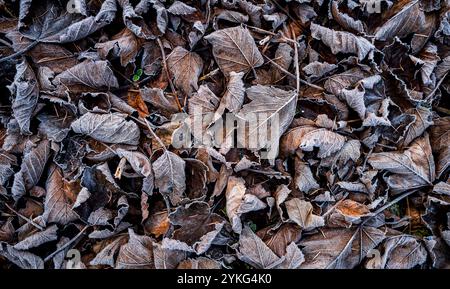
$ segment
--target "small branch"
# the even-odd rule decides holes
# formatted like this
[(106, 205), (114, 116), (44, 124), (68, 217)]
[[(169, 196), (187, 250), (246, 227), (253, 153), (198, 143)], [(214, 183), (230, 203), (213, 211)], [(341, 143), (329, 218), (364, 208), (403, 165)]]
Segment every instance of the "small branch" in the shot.
[(325, 217), (335, 210), (336, 207), (346, 199), (349, 194), (350, 193), (346, 192), (343, 197), (326, 212), (321, 216), (324, 217)]
[(430, 102), (431, 98), (433, 97), (437, 90), (440, 86), (448, 74), (448, 71), (439, 81), (436, 85), (432, 92), (427, 96), (426, 96), (425, 100), (426, 102)]
[(173, 94), (175, 95), (175, 99), (178, 107), (181, 112), (182, 110), (182, 108), (180, 103), (174, 86), (172, 81), (171, 76), (168, 69), (166, 57), (164, 50), (163, 44), (159, 38), (157, 38), (157, 42), (160, 48), (161, 54), (162, 56), (164, 69), (170, 86)]
[(9, 47), (13, 49), (13, 45), (6, 41), (0, 38), (0, 43), (5, 45), (5, 46)]
[(35, 41), (33, 42), (25, 48), (21, 50), (6, 57), (0, 59), (0, 63), (2, 63), (12, 59), (21, 55), (27, 52), (33, 48), (40, 42), (37, 41)]
[(435, 110), (440, 112), (442, 113), (446, 113), (444, 114), (450, 115), (450, 109), (448, 109), (441, 107), (436, 107), (438, 106), (434, 107)]
[(122, 157), (117, 167), (115, 172), (114, 177), (120, 180), (123, 172), (124, 167), (126, 164), (126, 160), (127, 162), (126, 158)]
[(294, 42), (295, 40), (294, 49), (294, 58), (296, 73), (296, 84), (297, 94), (299, 93), (300, 89), (300, 76), (299, 67), (298, 50), (298, 46), (296, 42), (296, 37), (295, 33), (292, 28), (291, 31), (292, 35)]
[(285, 36), (266, 30), (253, 26), (252, 26), (245, 24), (244, 25), (244, 26), (256, 31), (260, 33), (269, 35), (274, 36), (281, 36), (283, 40), (284, 40), (291, 43), (296, 44), (296, 42), (289, 38), (286, 38)]
[(18, 212), (12, 208), (5, 202), (6, 203), (4, 203), (7, 208), (19, 217), (26, 221), (28, 223), (32, 225), (41, 231), (45, 230), (45, 228), (39, 225), (32, 220), (26, 217)]
[[(265, 55), (263, 55), (264, 57), (278, 69), (280, 70), (288, 76), (296, 80), (297, 80), (297, 77), (293, 74), (288, 71), (275, 62)], [(319, 90), (324, 92), (324, 88), (308, 82), (300, 78), (299, 80), (300, 82), (301, 83)]]
[(150, 126), (147, 120), (144, 118), (145, 123), (148, 128), (153, 136), (155, 138), (165, 151), (167, 151), (167, 148), (166, 148), (164, 143), (162, 141), (156, 134)]
[(399, 196), (390, 202), (385, 205), (381, 207), (373, 213), (374, 214), (370, 216), (361, 223), (360, 226), (362, 226), (370, 220), (386, 209), (390, 207), (400, 201), (418, 191), (417, 190), (417, 189), (405, 193)]
[(44, 262), (46, 262), (50, 260), (56, 255), (66, 249), (70, 246), (86, 231), (90, 226), (85, 226), (77, 235), (62, 246), (58, 249), (49, 255), (44, 259)]

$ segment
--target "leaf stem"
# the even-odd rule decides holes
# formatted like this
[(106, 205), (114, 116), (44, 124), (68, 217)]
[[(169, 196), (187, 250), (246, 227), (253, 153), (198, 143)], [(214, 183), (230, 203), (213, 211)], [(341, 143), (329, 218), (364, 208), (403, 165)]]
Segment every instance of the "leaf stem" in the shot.
[(39, 225), (32, 220), (26, 217), (18, 212), (12, 208), (5, 202), (6, 203), (4, 203), (7, 208), (19, 217), (26, 221), (28, 223), (32, 225), (41, 231), (45, 230), (45, 228)]
[(150, 126), (147, 120), (144, 117), (144, 121), (146, 125), (150, 131), (154, 138), (155, 138), (165, 151), (167, 151), (167, 147), (166, 149), (165, 145), (162, 141), (156, 134)]
[(159, 38), (157, 38), (157, 42), (160, 48), (161, 54), (163, 60), (163, 64), (166, 75), (173, 94), (175, 95), (175, 99), (180, 112), (181, 110), (182, 112), (182, 108), (180, 103), (174, 86), (172, 81), (171, 76), (168, 69), (166, 57), (164, 50), (163, 44)]
[(73, 238), (66, 243), (55, 251), (49, 255), (44, 259), (44, 262), (46, 262), (50, 260), (56, 255), (67, 248), (75, 242), (75, 241), (91, 226), (87, 225)]
[[(296, 80), (297, 80), (297, 77), (293, 74), (285, 69), (275, 62), (265, 55), (263, 55), (264, 57), (278, 69), (280, 70), (288, 76)], [(301, 83), (319, 90), (324, 92), (324, 88), (321, 87), (306, 81), (300, 78), (299, 80), (300, 82)]]
[(21, 55), (27, 52), (36, 46), (39, 42), (40, 41), (35, 41), (33, 42), (23, 49), (6, 57), (0, 59), (0, 63), (2, 63), (12, 59)]

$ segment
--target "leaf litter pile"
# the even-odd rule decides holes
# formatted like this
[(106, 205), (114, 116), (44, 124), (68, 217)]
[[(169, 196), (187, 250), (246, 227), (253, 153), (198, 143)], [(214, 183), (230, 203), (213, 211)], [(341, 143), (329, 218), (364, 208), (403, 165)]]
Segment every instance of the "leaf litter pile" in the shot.
[[(203, 0), (199, 1), (145, 0), (68, 1), (48, 0), (0, 0), (0, 268), (363, 268), (448, 268), (450, 264), (450, 181), (449, 176), (450, 82), (447, 76), (450, 69), (450, 4), (445, 0), (379, 1), (376, 5), (355, 0)], [(265, 112), (268, 120), (277, 114), (280, 124), (279, 152), (275, 159), (263, 159), (258, 149), (229, 146), (174, 147), (172, 140), (187, 122), (170, 120), (181, 111), (193, 118), (195, 105), (214, 115), (202, 128), (208, 129), (217, 118), (230, 112), (243, 117), (252, 112)], [(82, 261), (74, 263), (65, 256), (78, 250)]]

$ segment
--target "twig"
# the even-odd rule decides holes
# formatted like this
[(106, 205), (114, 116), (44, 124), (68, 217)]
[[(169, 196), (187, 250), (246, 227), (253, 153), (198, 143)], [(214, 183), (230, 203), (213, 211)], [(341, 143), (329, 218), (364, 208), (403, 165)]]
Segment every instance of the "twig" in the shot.
[(433, 97), (437, 90), (440, 86), (448, 74), (448, 71), (439, 81), (436, 85), (432, 92), (430, 92), (430, 94), (426, 96), (425, 100), (426, 102), (430, 102), (431, 98)]
[[(353, 234), (351, 238), (347, 241), (346, 245), (336, 257), (332, 262), (331, 261), (327, 267), (326, 266), (327, 269), (333, 267), (338, 262), (345, 252), (349, 249), (356, 237), (358, 233), (362, 234), (362, 231), (365, 224), (370, 220), (386, 209), (403, 199), (416, 192), (418, 190), (412, 190), (401, 195), (393, 200), (387, 204), (381, 207), (377, 210), (370, 216), (359, 224), (357, 229), (356, 230)], [(360, 244), (361, 248), (363, 246), (361, 238)], [(361, 260), (361, 256), (360, 254), (360, 258)]]
[(244, 26), (256, 31), (263, 34), (267, 34), (273, 36), (281, 36), (283, 40), (285, 40), (287, 42), (294, 43), (292, 44), (297, 44), (296, 41), (294, 41), (291, 39), (273, 32), (259, 28), (254, 26), (249, 26), (251, 25), (244, 24)]
[(4, 203), (7, 208), (15, 214), (24, 220), (28, 223), (29, 223), (41, 231), (45, 230), (45, 228), (37, 224), (32, 220), (26, 217), (18, 212), (12, 208), (6, 203)]
[(133, 82), (130, 84), (126, 84), (128, 85), (121, 86), (117, 88), (111, 89), (111, 91), (120, 91), (128, 89), (131, 87), (134, 87), (139, 86), (145, 83), (154, 77), (152, 76), (147, 76), (147, 77), (137, 82)]
[(335, 208), (346, 199), (349, 194), (350, 193), (346, 192), (343, 197), (326, 212), (322, 215), (322, 217), (326, 217), (328, 215), (333, 211), (334, 211)]
[(134, 85), (134, 82), (129, 79), (127, 78), (129, 77), (127, 77), (119, 71), (113, 67), (111, 68), (117, 73), (125, 80), (129, 83), (131, 84), (129, 85)]
[(22, 54), (27, 52), (37, 45), (39, 42), (40, 41), (35, 41), (23, 49), (6, 57), (0, 59), (0, 63), (2, 63), (12, 59), (18, 56), (22, 55)]
[(125, 157), (122, 157), (117, 167), (115, 172), (114, 177), (120, 180), (123, 172), (124, 166), (126, 165), (126, 161), (127, 161)]
[[(288, 71), (275, 62), (265, 55), (263, 55), (264, 57), (278, 69), (280, 70), (288, 76), (296, 80), (297, 80), (297, 77), (293, 74)], [(304, 84), (311, 87), (315, 88), (321, 91), (324, 91), (324, 88), (308, 82), (300, 78), (300, 83)]]
[(166, 57), (164, 50), (163, 44), (159, 38), (157, 38), (157, 42), (160, 48), (163, 61), (163, 64), (166, 75), (173, 94), (175, 95), (175, 99), (178, 107), (181, 112), (182, 110), (182, 108), (177, 95), (175, 88), (172, 81), (171, 76), (168, 69)]
[(12, 48), (13, 48), (13, 45), (6, 41), (0, 38), (0, 43), (4, 44), (4, 45), (9, 47)]
[(66, 243), (55, 251), (49, 255), (44, 259), (44, 262), (46, 262), (50, 260), (56, 255), (67, 248), (75, 242), (75, 241), (91, 226), (87, 225), (73, 238)]
[(165, 145), (162, 141), (156, 134), (150, 126), (147, 120), (144, 117), (144, 121), (146, 125), (150, 131), (154, 138), (155, 138), (165, 151), (167, 151), (167, 147), (166, 149)]
[(271, 0), (269, 1), (273, 3), (282, 11), (294, 22), (297, 21), (290, 15), (289, 11), (288, 11), (283, 7), (275, 0)]
[(448, 109), (441, 107), (436, 107), (438, 106), (434, 107), (434, 109), (442, 113), (444, 113), (448, 115), (450, 115), (450, 109)]
[(291, 31), (292, 35), (294, 42), (295, 40), (294, 49), (294, 58), (296, 73), (296, 85), (297, 93), (299, 93), (300, 89), (300, 77), (299, 66), (298, 61), (299, 63), (298, 54), (298, 47), (296, 41), (296, 37), (295, 33), (292, 28)]
[(385, 205), (381, 207), (377, 210), (370, 216), (362, 222), (360, 226), (362, 226), (370, 220), (386, 209), (400, 201), (405, 198), (409, 196), (417, 191), (417, 189), (416, 189), (405, 193), (399, 196), (390, 202)]

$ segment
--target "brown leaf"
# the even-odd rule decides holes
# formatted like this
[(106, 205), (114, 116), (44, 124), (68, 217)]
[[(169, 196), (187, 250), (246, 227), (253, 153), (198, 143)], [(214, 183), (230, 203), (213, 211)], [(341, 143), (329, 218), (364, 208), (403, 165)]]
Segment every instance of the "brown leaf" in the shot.
[(99, 54), (102, 59), (106, 59), (110, 51), (114, 57), (120, 57), (121, 65), (124, 66), (135, 61), (137, 54), (141, 48), (142, 40), (138, 38), (128, 29), (124, 29), (116, 35), (109, 41), (101, 43), (96, 43), (95, 47), (99, 53)]
[(229, 80), (225, 94), (222, 96), (219, 107), (218, 106), (217, 113), (220, 115), (222, 115), (226, 108), (228, 111), (236, 113), (240, 110), (244, 101), (245, 93), (244, 84), (242, 79), (244, 75), (244, 72), (236, 73), (232, 70), (229, 75)]
[(299, 267), (305, 260), (304, 256), (302, 252), (298, 246), (293, 242), (287, 246), (286, 252), (285, 259), (277, 268), (278, 269), (298, 269)]
[[(374, 36), (377, 40), (388, 41), (396, 37), (402, 38), (410, 34), (429, 35), (434, 28), (434, 15), (427, 15), (420, 7), (420, 1), (414, 0), (413, 1), (405, 0), (398, 2), (388, 15), (392, 15), (389, 19), (376, 29)], [(421, 45), (413, 45), (413, 53), (417, 52), (421, 47)], [(413, 39), (413, 43), (415, 42), (424, 43), (424, 41), (420, 39)]]
[(226, 211), (231, 224), (233, 229), (237, 234), (241, 233), (242, 228), (242, 224), (240, 218), (239, 209), (242, 203), (246, 190), (245, 182), (242, 178), (230, 177), (228, 179), (226, 194)]
[(53, 81), (56, 86), (63, 85), (73, 91), (83, 91), (91, 89), (116, 88), (119, 86), (118, 82), (112, 70), (109, 66), (107, 61), (96, 61), (86, 60), (63, 72), (57, 75)]
[(140, 132), (138, 127), (132, 120), (126, 120), (125, 116), (119, 113), (101, 114), (92, 113), (88, 112), (72, 123), (71, 128), (76, 133), (87, 135), (99, 141), (109, 143), (120, 143), (134, 145), (138, 144), (140, 136)]
[(137, 235), (131, 228), (128, 232), (129, 236), (129, 241), (125, 244), (120, 247), (119, 253), (117, 257), (115, 268), (118, 269), (154, 269), (153, 250), (153, 242), (150, 237)]
[(135, 172), (147, 178), (149, 177), (153, 178), (153, 176), (152, 167), (149, 159), (143, 154), (139, 152), (135, 151), (131, 151), (125, 150), (121, 148), (117, 148), (116, 152), (120, 158), (125, 157), (128, 162), (131, 166)]
[(48, 140), (43, 140), (38, 143), (36, 147), (30, 148), (25, 153), (23, 161), (21, 165), (20, 171), (14, 175), (14, 182), (11, 190), (13, 197), (17, 200), (38, 183), (44, 170), (45, 165), (49, 157), (50, 153), (50, 144)]
[(360, 257), (365, 257), (371, 249), (375, 248), (385, 237), (384, 233), (378, 229), (370, 227), (365, 227), (356, 230), (344, 229), (322, 229), (322, 233), (318, 233), (308, 236), (299, 243), (303, 247), (302, 251), (305, 256), (305, 262), (301, 264), (300, 268), (309, 269), (321, 269), (330, 268), (341, 269), (350, 269), (355, 267), (359, 262)]
[(450, 148), (448, 144), (450, 140), (450, 117), (445, 117), (434, 120), (434, 124), (431, 129), (431, 137), (432, 149), (435, 154), (436, 152), (437, 160), (436, 167), (436, 171), (437, 177), (441, 177), (442, 175), (450, 165)]
[(213, 54), (222, 72), (228, 77), (232, 71), (237, 73), (242, 72), (246, 72), (262, 65), (264, 61), (262, 56), (255, 44), (252, 37), (247, 29), (238, 26), (231, 28), (223, 29), (212, 33), (205, 37), (213, 46)]
[(222, 266), (217, 261), (204, 257), (199, 257), (196, 259), (188, 259), (184, 261), (183, 261), (178, 265), (177, 269), (221, 269)]
[(381, 268), (386, 269), (410, 269), (425, 262), (428, 254), (425, 248), (418, 240), (413, 237), (405, 235), (400, 235), (387, 238), (382, 244), (383, 251), (384, 253), (381, 257)]
[(198, 90), (198, 79), (202, 71), (203, 67), (203, 61), (201, 57), (194, 52), (190, 52), (182, 47), (176, 47), (172, 52), (167, 58), (168, 69), (174, 78), (175, 85), (184, 93), (189, 96), (190, 96), (192, 92)]
[(400, 152), (391, 152), (375, 153), (370, 156), (368, 161), (373, 168), (384, 170), (394, 173), (386, 178), (386, 182), (394, 192), (401, 192), (415, 188), (419, 188), (430, 185), (435, 180), (435, 166), (427, 133), (424, 136), (414, 141), (409, 148), (402, 153)]
[(155, 267), (157, 269), (176, 269), (179, 264), (184, 260), (185, 260), (187, 256), (186, 252), (175, 250), (164, 249), (161, 245), (157, 243), (153, 243), (153, 248)]
[(164, 151), (162, 155), (154, 162), (152, 164), (153, 170), (155, 173), (155, 185), (159, 190), (161, 194), (168, 196), (173, 205), (177, 205), (181, 202), (185, 192), (186, 186), (185, 165), (185, 161), (177, 155), (169, 151)]
[(294, 180), (295, 184), (300, 191), (303, 192), (308, 193), (312, 190), (317, 189), (320, 187), (316, 180), (315, 180), (311, 171), (311, 168), (305, 163), (298, 158), (295, 158), (295, 173)]
[(71, 222), (76, 220), (80, 217), (71, 209), (77, 198), (76, 186), (67, 182), (63, 177), (60, 168), (53, 164), (50, 169), (49, 176), (46, 183), (46, 192), (44, 217), (48, 223), (57, 223), (62, 225), (66, 225)]
[(127, 103), (132, 107), (138, 111), (140, 117), (145, 117), (149, 116), (149, 112), (148, 108), (143, 99), (140, 92), (137, 93), (133, 92), (130, 91), (128, 94)]
[(16, 65), (16, 74), (14, 78), (14, 82), (8, 87), (13, 95), (15, 95), (14, 101), (12, 105), (14, 116), (20, 127), (21, 133), (30, 135), (30, 119), (35, 108), (36, 107), (39, 95), (39, 86), (34, 72), (30, 65), (24, 60), (22, 62)]
[(301, 229), (297, 225), (288, 223), (280, 226), (280, 228), (275, 232), (273, 232), (273, 229), (269, 227), (261, 230), (257, 232), (257, 234), (271, 250), (275, 253), (280, 257), (284, 256), (287, 252), (287, 248), (289, 244), (294, 243), (299, 241), (301, 236)]
[(212, 213), (208, 204), (204, 202), (195, 201), (187, 205), (178, 207), (177, 210), (169, 215), (170, 221), (174, 226), (181, 226), (173, 232), (172, 239), (165, 238), (162, 244), (164, 248), (172, 250), (180, 250), (190, 252), (194, 252), (200, 255), (207, 251), (216, 237), (220, 233), (226, 221), (220, 216), (214, 213)]
[(165, 234), (168, 230), (170, 226), (170, 222), (168, 216), (167, 211), (158, 211), (160, 212), (155, 212), (149, 216), (149, 217), (145, 223), (145, 230), (152, 234), (156, 237), (158, 237)]
[(313, 215), (313, 207), (310, 203), (303, 200), (297, 199), (299, 198), (295, 198), (285, 202), (286, 207), (289, 218), (291, 220), (301, 227), (302, 229), (306, 230), (310, 230), (319, 227), (324, 226), (324, 220), (321, 216)]
[(237, 254), (237, 257), (244, 262), (253, 266), (259, 269), (272, 269), (276, 267), (282, 263), (285, 259), (284, 257), (280, 258), (266, 246), (262, 240), (246, 225), (242, 230), (239, 240), (239, 250)]

